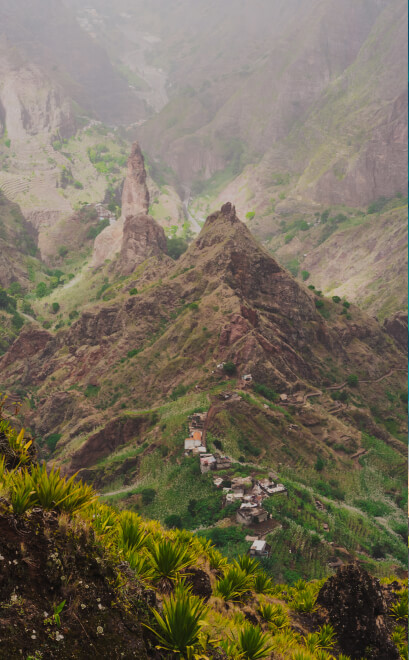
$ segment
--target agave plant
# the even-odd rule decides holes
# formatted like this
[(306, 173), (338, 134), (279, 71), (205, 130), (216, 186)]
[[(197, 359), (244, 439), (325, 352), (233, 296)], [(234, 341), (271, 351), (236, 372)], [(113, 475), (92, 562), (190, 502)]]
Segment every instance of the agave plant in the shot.
[(267, 604), (265, 605), (260, 605), (259, 610), (260, 615), (264, 620), (270, 624), (273, 629), (282, 629), (288, 626), (290, 622), (287, 613), (282, 605), (278, 604)]
[(207, 557), (208, 555), (209, 562), (211, 569), (224, 573), (228, 565), (227, 559), (216, 549), (212, 547), (207, 551)]
[(408, 615), (408, 591), (406, 588), (402, 593), (402, 594), (399, 600), (391, 606), (390, 611), (391, 616), (392, 616), (398, 620), (407, 619)]
[(319, 648), (326, 650), (330, 649), (334, 646), (335, 642), (335, 632), (333, 628), (330, 624), (325, 624), (319, 629), (318, 633)]
[(30, 474), (27, 470), (23, 470), (20, 472), (14, 472), (11, 476), (8, 485), (10, 492), (10, 497), (11, 503), (14, 513), (21, 515), (37, 504), (37, 500), (33, 485), (32, 479)]
[(149, 628), (157, 638), (159, 643), (156, 648), (173, 653), (180, 658), (188, 659), (198, 657), (196, 650), (198, 649), (201, 630), (206, 623), (206, 616), (208, 609), (202, 600), (185, 590), (180, 590), (177, 594), (164, 599), (162, 616), (157, 610), (152, 609), (157, 625), (156, 629)]
[(233, 565), (245, 572), (248, 575), (254, 575), (258, 572), (260, 568), (260, 564), (258, 560), (247, 555), (242, 555), (237, 558), (239, 559), (234, 560)]
[(48, 474), (45, 464), (41, 466), (36, 466), (31, 469), (31, 477), (35, 493), (36, 503), (47, 509), (56, 508), (69, 513), (72, 513), (89, 505), (96, 499), (96, 494), (92, 487), (75, 480), (76, 474), (69, 479), (60, 476), (60, 470), (52, 468)]
[(267, 634), (262, 631), (259, 626), (253, 626), (247, 623), (238, 635), (237, 646), (244, 659), (249, 660), (258, 660), (266, 657), (270, 655), (273, 649), (270, 638)]
[(94, 503), (83, 512), (85, 518), (91, 522), (96, 533), (103, 536), (107, 539), (107, 537), (112, 537), (118, 524), (118, 516), (112, 508), (95, 501)]
[(23, 428), (18, 434), (10, 425), (8, 421), (4, 420), (0, 420), (0, 448), (5, 457), (6, 466), (10, 469), (16, 469), (21, 466), (31, 463), (35, 452), (34, 451), (32, 445), (32, 439), (28, 440), (24, 439), (25, 431)]
[(297, 592), (294, 596), (292, 602), (292, 606), (295, 610), (299, 612), (310, 613), (315, 611), (316, 607), (315, 603), (316, 599), (316, 594), (315, 590), (310, 587), (307, 587)]
[(197, 559), (197, 555), (193, 549), (168, 540), (150, 542), (149, 551), (149, 558), (153, 571), (153, 576), (155, 581), (162, 581), (162, 588), (170, 587), (169, 580), (176, 580), (183, 570), (193, 563)]
[(252, 576), (247, 574), (241, 569), (233, 566), (227, 573), (216, 585), (216, 594), (218, 595), (226, 601), (230, 601), (237, 602), (245, 600), (249, 596), (252, 589), (254, 581)]
[(271, 578), (267, 576), (264, 572), (257, 572), (254, 578), (254, 591), (259, 594), (270, 594), (274, 592), (274, 586)]
[(147, 532), (142, 524), (142, 519), (137, 514), (127, 511), (122, 513), (119, 519), (119, 529), (118, 546), (125, 549), (129, 549), (138, 550), (145, 546), (149, 537), (149, 532)]
[(127, 548), (124, 553), (124, 557), (129, 564), (131, 569), (136, 573), (142, 582), (148, 582), (154, 579), (154, 571), (151, 563), (147, 554), (136, 550), (133, 548)]

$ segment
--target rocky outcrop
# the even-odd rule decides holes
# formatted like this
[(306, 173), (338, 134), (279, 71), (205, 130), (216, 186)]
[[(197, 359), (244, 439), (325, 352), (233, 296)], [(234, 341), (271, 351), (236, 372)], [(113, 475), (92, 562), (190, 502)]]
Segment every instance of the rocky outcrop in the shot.
[(146, 430), (149, 425), (150, 419), (150, 415), (146, 415), (133, 418), (117, 418), (108, 423), (103, 429), (92, 435), (88, 439), (73, 457), (71, 465), (73, 473), (78, 469), (94, 465), (97, 461), (115, 451), (118, 447), (127, 443), (141, 436), (141, 433)]
[(127, 217), (124, 225), (122, 245), (119, 261), (119, 269), (122, 275), (128, 275), (132, 273), (139, 264), (149, 257), (154, 256), (158, 256), (166, 252), (166, 238), (163, 228), (158, 225), (152, 217), (141, 213), (140, 215)]
[(400, 655), (396, 647), (391, 640), (386, 622), (387, 605), (383, 595), (379, 581), (371, 576), (357, 565), (350, 564), (339, 569), (336, 575), (327, 580), (318, 594), (317, 604), (328, 612), (328, 617), (336, 632), (339, 645), (342, 651), (353, 659), (368, 657), (378, 660), (399, 660)]
[(397, 312), (396, 314), (384, 321), (384, 329), (393, 339), (399, 348), (406, 353), (408, 352), (408, 316), (407, 312)]
[(126, 240), (124, 230), (126, 221), (129, 216), (136, 216), (140, 214), (147, 215), (149, 208), (149, 194), (146, 182), (146, 173), (144, 163), (144, 159), (139, 145), (136, 141), (132, 147), (131, 154), (128, 160), (127, 171), (122, 193), (122, 211), (120, 219), (112, 225), (108, 226), (99, 234), (95, 240), (91, 266), (95, 267), (99, 267), (107, 260), (111, 260), (122, 251), (123, 245)]
[(35, 326), (28, 326), (27, 328), (23, 329), (19, 336), (7, 352), (0, 361), (0, 370), (7, 367), (17, 360), (25, 359), (36, 355), (44, 349), (48, 342), (52, 339), (52, 335), (47, 331)]

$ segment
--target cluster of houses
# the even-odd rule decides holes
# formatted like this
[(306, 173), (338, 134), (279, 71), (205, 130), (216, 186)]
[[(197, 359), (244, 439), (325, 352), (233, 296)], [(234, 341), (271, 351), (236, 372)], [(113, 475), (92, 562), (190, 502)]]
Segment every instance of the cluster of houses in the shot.
[[(258, 479), (250, 477), (235, 477), (231, 479), (215, 476), (213, 482), (216, 488), (223, 489), (224, 496), (223, 501), (224, 506), (237, 502), (241, 503), (236, 513), (236, 521), (240, 524), (251, 527), (256, 530), (266, 524), (269, 518), (269, 513), (263, 507), (263, 501), (267, 498), (277, 494), (288, 496), (287, 490), (283, 484), (277, 483), (278, 475), (270, 473), (268, 478)], [(201, 473), (230, 469), (232, 463), (231, 459), (218, 452), (208, 453), (206, 443), (206, 430), (207, 412), (204, 413), (195, 413), (189, 417), (189, 437), (185, 439), (184, 444), (185, 455), (195, 455), (199, 457)], [(259, 538), (249, 537), (253, 542), (249, 552), (253, 556), (268, 556), (271, 550), (270, 546), (263, 540)], [(228, 486), (222, 487), (227, 482)]]
[[(247, 477), (236, 477), (231, 480), (231, 486), (223, 488), (225, 506), (232, 503), (240, 502), (240, 506), (237, 511), (236, 516), (237, 523), (248, 526), (260, 524), (268, 520), (269, 514), (263, 507), (263, 501), (267, 498), (280, 493), (288, 496), (287, 490), (284, 485), (273, 481), (277, 476), (272, 474), (267, 478), (258, 480), (249, 476)], [(214, 485), (218, 488), (222, 487), (224, 481), (220, 478), (214, 478)]]

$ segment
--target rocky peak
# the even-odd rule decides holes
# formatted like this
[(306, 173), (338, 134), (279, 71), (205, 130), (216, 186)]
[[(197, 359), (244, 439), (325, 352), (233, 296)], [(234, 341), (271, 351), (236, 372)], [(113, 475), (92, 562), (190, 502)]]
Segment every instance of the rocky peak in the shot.
[(112, 225), (108, 226), (99, 234), (95, 240), (92, 261), (92, 266), (97, 267), (101, 266), (105, 260), (114, 258), (117, 253), (123, 253), (123, 247), (127, 242), (124, 232), (124, 227), (128, 216), (137, 217), (140, 213), (146, 217), (149, 209), (149, 194), (146, 182), (146, 173), (143, 156), (138, 143), (134, 141), (127, 165), (127, 173), (124, 184), (122, 195), (122, 209), (121, 218)]
[(130, 215), (135, 216), (142, 213), (147, 214), (149, 209), (149, 194), (146, 182), (146, 172), (144, 162), (144, 158), (138, 143), (134, 142), (132, 146), (131, 153), (127, 165), (127, 173), (122, 194), (122, 217), (126, 219)]

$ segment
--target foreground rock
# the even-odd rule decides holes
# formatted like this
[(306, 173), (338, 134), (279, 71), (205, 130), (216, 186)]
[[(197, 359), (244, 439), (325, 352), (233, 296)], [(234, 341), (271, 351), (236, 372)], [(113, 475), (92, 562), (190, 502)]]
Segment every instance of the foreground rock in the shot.
[(328, 612), (328, 616), (336, 631), (339, 645), (343, 652), (355, 660), (363, 657), (379, 660), (399, 660), (400, 655), (396, 647), (391, 640), (387, 624), (387, 606), (378, 580), (372, 577), (357, 565), (350, 564), (339, 569), (336, 575), (327, 580), (320, 591), (317, 600), (317, 604)]

